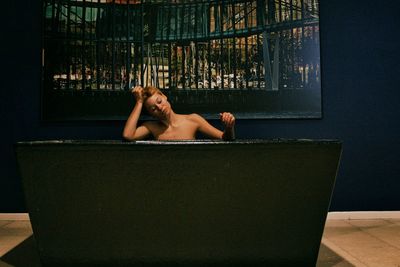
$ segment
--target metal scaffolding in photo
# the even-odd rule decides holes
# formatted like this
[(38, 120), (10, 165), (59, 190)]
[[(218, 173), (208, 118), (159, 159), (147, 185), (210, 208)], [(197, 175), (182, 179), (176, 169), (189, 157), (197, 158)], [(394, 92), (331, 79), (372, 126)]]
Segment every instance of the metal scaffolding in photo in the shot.
[[(294, 117), (321, 117), (320, 93), (321, 89), (319, 46), (319, 5), (317, 0), (264, 0), (198, 1), (180, 0), (171, 1), (149, 0), (43, 0), (43, 65), (44, 117), (51, 117), (59, 111), (51, 109), (56, 105), (45, 101), (75, 101), (71, 99), (92, 97), (107, 102), (105, 94), (111, 99), (127, 97), (130, 87), (137, 85), (152, 85), (159, 88), (184, 110), (190, 110), (213, 113), (213, 105), (225, 106), (238, 113), (240, 117), (272, 117), (276, 114), (284, 112)], [(123, 111), (110, 107), (110, 117), (122, 116)], [(72, 116), (79, 116), (78, 111), (74, 111)], [(95, 110), (85, 112), (96, 114)]]

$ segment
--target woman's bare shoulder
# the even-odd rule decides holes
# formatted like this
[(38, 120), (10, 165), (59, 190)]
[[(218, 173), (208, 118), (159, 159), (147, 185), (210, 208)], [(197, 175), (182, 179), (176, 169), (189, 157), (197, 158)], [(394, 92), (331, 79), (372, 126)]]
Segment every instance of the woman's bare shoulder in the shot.
[(197, 125), (197, 127), (205, 127), (203, 126), (208, 125), (208, 123), (206, 119), (200, 115), (196, 113), (191, 113), (193, 114), (186, 115), (188, 116), (188, 120)]
[(205, 119), (200, 115), (196, 113), (194, 113), (186, 115), (189, 120), (196, 121), (200, 121)]

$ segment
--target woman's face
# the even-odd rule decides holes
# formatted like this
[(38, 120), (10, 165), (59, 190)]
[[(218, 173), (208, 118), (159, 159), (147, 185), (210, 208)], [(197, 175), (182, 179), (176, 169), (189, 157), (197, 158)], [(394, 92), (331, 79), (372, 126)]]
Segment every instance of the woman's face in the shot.
[(147, 98), (145, 102), (145, 106), (150, 115), (154, 117), (159, 119), (163, 119), (167, 117), (171, 110), (171, 106), (169, 102), (167, 101), (167, 97), (164, 95), (159, 93), (155, 93), (150, 97)]

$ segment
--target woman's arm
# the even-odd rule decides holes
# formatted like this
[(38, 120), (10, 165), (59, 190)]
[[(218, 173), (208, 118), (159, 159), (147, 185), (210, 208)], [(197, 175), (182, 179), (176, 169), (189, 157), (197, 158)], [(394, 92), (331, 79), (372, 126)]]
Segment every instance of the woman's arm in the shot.
[(224, 140), (234, 140), (235, 138), (235, 133), (234, 128), (235, 122), (235, 118), (231, 113), (227, 112), (222, 112), (224, 113), (220, 113), (220, 119), (224, 125), (223, 141)]
[(138, 86), (131, 90), (134, 95), (136, 100), (136, 103), (134, 107), (125, 124), (125, 126), (123, 132), (123, 138), (127, 140), (138, 140), (143, 139), (149, 135), (151, 133), (149, 129), (145, 124), (138, 127), (137, 126), (138, 121), (140, 116), (143, 105), (143, 88), (139, 86)]
[(206, 121), (204, 118), (197, 114), (191, 114), (192, 119), (197, 123), (198, 127), (198, 131), (199, 131), (204, 134), (211, 138), (215, 139), (232, 140), (235, 138), (234, 129), (235, 120), (234, 116), (230, 113), (225, 112), (220, 114), (220, 118), (225, 127), (225, 128), (224, 132), (216, 128)]

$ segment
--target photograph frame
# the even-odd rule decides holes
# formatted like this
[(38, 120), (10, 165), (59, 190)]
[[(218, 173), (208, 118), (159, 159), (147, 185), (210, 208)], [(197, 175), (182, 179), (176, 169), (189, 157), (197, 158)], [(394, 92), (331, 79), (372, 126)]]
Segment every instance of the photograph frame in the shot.
[(136, 85), (157, 87), (165, 94), (177, 113), (198, 113), (209, 119), (216, 119), (220, 112), (227, 111), (234, 113), (237, 119), (322, 119), (319, 19), (319, 0), (288, 0), (212, 1), (102, 0), (42, 0), (43, 11), (42, 36), (42, 100), (41, 115), (42, 121), (125, 120), (136, 102), (130, 91)]

